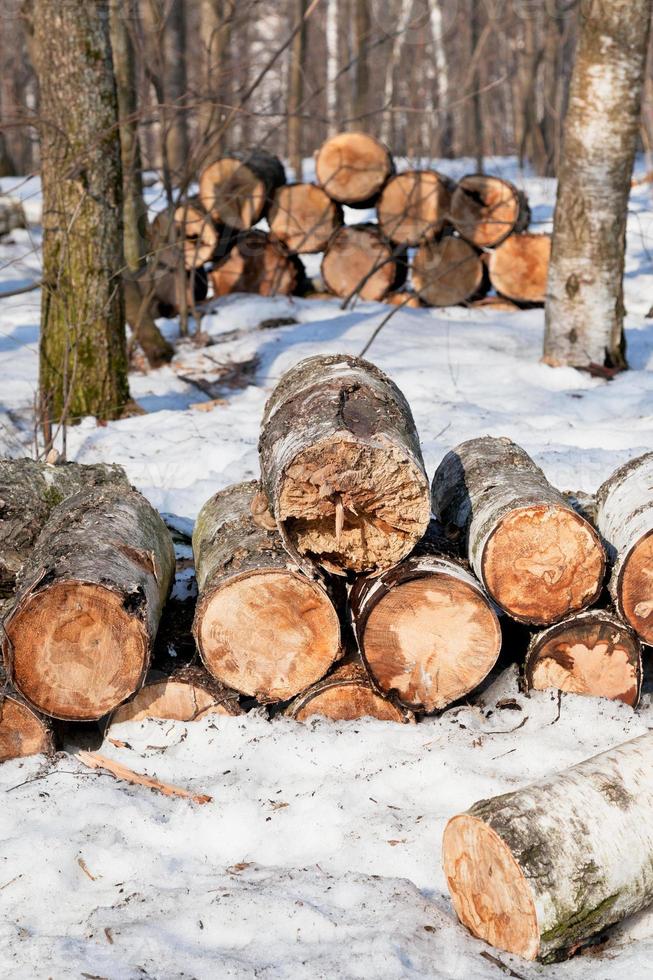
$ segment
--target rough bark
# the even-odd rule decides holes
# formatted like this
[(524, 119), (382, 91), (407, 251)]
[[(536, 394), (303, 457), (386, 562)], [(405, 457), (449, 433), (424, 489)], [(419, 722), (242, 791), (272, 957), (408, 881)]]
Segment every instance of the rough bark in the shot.
[(290, 555), (311, 575), (319, 565), (337, 573), (382, 571), (404, 558), (423, 535), (429, 520), (428, 484), (412, 413), (402, 393), (386, 375), (367, 361), (346, 355), (312, 356), (293, 367), (281, 379), (269, 399), (264, 412), (259, 447), (263, 485), (284, 544)]
[(217, 680), (235, 690), (265, 702), (274, 702), (291, 698), (322, 677), (341, 653), (339, 616), (324, 586), (305, 576), (289, 558), (276, 530), (268, 530), (257, 482), (236, 485), (218, 493), (205, 504), (198, 516), (193, 536), (193, 544), (199, 593), (193, 630), (204, 665)]
[(649, 733), (512, 793), (475, 803), (467, 813), (455, 816), (446, 826), (443, 842), (443, 864), (456, 913), (469, 930), (492, 945), (530, 959), (551, 960), (572, 952), (585, 940), (628, 915), (641, 910), (653, 901), (653, 822), (653, 735)]
[(548, 625), (591, 604), (600, 594), (606, 558), (597, 533), (548, 482), (543, 473), (522, 449), (506, 438), (483, 437), (464, 442), (448, 453), (437, 468), (432, 485), (433, 514), (446, 526), (451, 525), (459, 530), (471, 566), (493, 599), (511, 616), (521, 622)]
[(552, 365), (625, 367), (623, 283), (627, 204), (640, 117), (640, 104), (652, 6), (651, 0), (582, 0), (580, 35), (574, 64), (560, 165), (549, 280), (543, 360)]
[(264, 214), (277, 188), (286, 183), (284, 167), (277, 157), (259, 147), (242, 154), (235, 153), (228, 157), (224, 157), (207, 166), (199, 176), (199, 192), (200, 200), (215, 222), (240, 230), (248, 229), (258, 222)]
[(479, 248), (495, 247), (510, 235), (527, 229), (530, 219), (530, 210), (525, 195), (512, 184), (501, 178), (480, 174), (472, 174), (462, 178), (452, 194), (450, 212), (451, 222), (462, 237)]
[(619, 700), (634, 707), (639, 700), (642, 677), (641, 650), (635, 634), (623, 621), (607, 610), (590, 610), (575, 615), (533, 637), (528, 649), (524, 669), (528, 687), (540, 690), (551, 688), (573, 693)]
[[(186, 71), (186, 64), (188, 56), (186, 36), (185, 9), (184, 0), (165, 0), (165, 9), (161, 11), (161, 30), (159, 40), (163, 48), (164, 70), (163, 84), (166, 107), (166, 117), (164, 127), (164, 134), (167, 160), (173, 184), (181, 184), (187, 177), (189, 149), (188, 112), (185, 102), (188, 90)], [(149, 1), (158, 4), (158, 0)]]
[(609, 590), (618, 612), (633, 628), (645, 643), (653, 644), (653, 453), (647, 453), (628, 462), (608, 478), (597, 493), (596, 523), (606, 545), (611, 566)]
[(379, 227), (387, 238), (397, 244), (413, 246), (424, 240), (431, 240), (440, 234), (447, 219), (451, 200), (452, 182), (441, 174), (430, 170), (414, 170), (400, 173), (390, 178), (383, 189), (377, 205)]
[(522, 233), (510, 235), (490, 256), (488, 266), (490, 281), (499, 294), (512, 300), (523, 303), (544, 303), (546, 296), (547, 281), (552, 238), (547, 234)]
[(268, 218), (271, 235), (292, 251), (301, 254), (316, 253), (324, 251), (331, 237), (343, 222), (342, 208), (328, 197), (324, 190), (316, 185), (307, 183), (300, 183), (282, 186), (276, 190), (269, 209)]
[(302, 181), (303, 176), (302, 159), (302, 134), (303, 120), (301, 115), (307, 48), (307, 28), (305, 17), (309, 0), (293, 0), (292, 6), (294, 25), (301, 25), (292, 42), (290, 53), (290, 63), (288, 85), (287, 114), (287, 154), (296, 181)]
[[(0, 763), (10, 760), (43, 753), (49, 755), (54, 752), (54, 738), (50, 722), (36, 711), (16, 692), (10, 687), (0, 683)], [(0, 682), (2, 678), (0, 669)]]
[(369, 0), (352, 0), (353, 12), (353, 73), (352, 114), (356, 127), (361, 130), (366, 131), (370, 125), (370, 120), (368, 116), (369, 104), (370, 80), (369, 48), (371, 28), (371, 22)]
[(303, 721), (318, 715), (334, 721), (346, 721), (369, 717), (382, 721), (409, 722), (413, 720), (412, 714), (385, 697), (375, 690), (363, 665), (355, 658), (335, 668), (331, 674), (314, 685), (294, 700), (286, 711), (286, 715), (298, 721)]
[(44, 240), (40, 356), (40, 388), (45, 419), (77, 418), (88, 414), (110, 419), (120, 416), (129, 398), (123, 303), (120, 274), (123, 263), (122, 222), (122, 185), (117, 103), (112, 67), (107, 0), (90, 3), (74, 0), (62, 4), (49, 0), (34, 0), (35, 49), (40, 85)]
[(317, 152), (315, 162), (316, 180), (333, 200), (357, 208), (366, 208), (374, 205), (386, 181), (394, 172), (394, 164), (389, 149), (373, 137), (361, 132), (338, 133), (324, 142)]
[(139, 688), (145, 676), (162, 609), (174, 574), (174, 553), (170, 535), (159, 515), (136, 490), (110, 484), (83, 489), (54, 508), (17, 580), (17, 593), (5, 619), (3, 650), (8, 678), (30, 703), (45, 714), (66, 720), (91, 720), (100, 718)]
[(322, 278), (330, 291), (346, 300), (356, 295), (364, 300), (381, 300), (389, 291), (399, 289), (405, 281), (407, 270), (405, 250), (393, 247), (374, 224), (344, 225), (332, 237), (327, 246), (321, 265)]
[(303, 265), (297, 256), (291, 255), (283, 245), (261, 230), (252, 229), (239, 235), (234, 245), (223, 260), (215, 265), (210, 274), (214, 296), (221, 296), (236, 292), (255, 293), (265, 296), (276, 295), (289, 295), (301, 287), (304, 277)]
[(156, 670), (150, 672), (143, 687), (127, 702), (116, 709), (111, 716), (110, 726), (150, 718), (177, 720), (186, 722), (198, 720), (212, 714), (234, 716), (242, 714), (239, 704), (238, 694), (218, 683), (207, 671), (196, 665), (188, 665), (168, 675)]
[(449, 306), (472, 301), (485, 295), (489, 288), (489, 282), (486, 266), (476, 249), (462, 239), (451, 235), (446, 235), (438, 241), (426, 241), (420, 245), (413, 259), (412, 280), (413, 287), (419, 297), (425, 304), (433, 306)]

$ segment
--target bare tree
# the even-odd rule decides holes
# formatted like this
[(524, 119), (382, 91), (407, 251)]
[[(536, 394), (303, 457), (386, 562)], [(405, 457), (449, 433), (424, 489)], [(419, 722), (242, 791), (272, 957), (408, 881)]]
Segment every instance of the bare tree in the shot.
[(549, 277), (544, 348), (544, 359), (548, 364), (584, 367), (592, 365), (617, 369), (626, 367), (623, 327), (623, 279), (627, 204), (640, 117), (640, 107), (651, 14), (653, 0), (582, 0), (579, 44), (572, 76), (569, 107), (565, 123)]
[(235, 13), (235, 0), (202, 0), (200, 11), (200, 31), (204, 61), (203, 81), (204, 97), (201, 102), (198, 117), (200, 136), (208, 154), (220, 153), (224, 141), (222, 127), (226, 116), (225, 103), (228, 96), (227, 67), (231, 34)]
[(370, 17), (369, 0), (354, 0), (354, 51), (353, 128), (365, 131), (369, 129), (370, 121), (367, 115), (370, 81), (369, 54), (368, 49), (370, 37)]
[(303, 96), (307, 32), (305, 18), (307, 7), (307, 0), (294, 0), (291, 5), (293, 25), (297, 24), (301, 25), (292, 42), (290, 53), (290, 68), (289, 72), (287, 110), (288, 115), (287, 132), (287, 146), (288, 158), (293, 169), (297, 181), (302, 181), (302, 119), (300, 113)]
[(338, 106), (338, 68), (339, 60), (338, 56), (339, 48), (339, 0), (327, 0), (326, 27), (326, 94), (328, 135), (333, 135), (337, 132)]

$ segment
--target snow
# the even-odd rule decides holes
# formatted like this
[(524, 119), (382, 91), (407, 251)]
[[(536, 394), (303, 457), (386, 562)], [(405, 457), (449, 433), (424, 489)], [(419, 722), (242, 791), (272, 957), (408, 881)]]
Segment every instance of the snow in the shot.
[[(208, 718), (192, 724), (146, 721), (113, 728), (98, 750), (136, 770), (213, 797), (205, 806), (165, 797), (85, 768), (72, 754), (61, 754), (52, 766), (39, 757), (0, 766), (0, 897), (0, 976), (133, 977), (490, 978), (508, 975), (566, 980), (649, 977), (653, 950), (653, 913), (644, 913), (610, 931), (608, 944), (564, 964), (541, 967), (498, 952), (471, 938), (455, 920), (440, 865), (441, 836), (446, 819), (483, 797), (506, 792), (653, 728), (651, 694), (635, 712), (627, 706), (550, 692), (520, 695), (510, 667), (486, 691), (435, 718), (407, 726), (366, 720), (336, 725), (319, 719), (304, 725), (255, 712), (240, 718)], [(403, 389), (414, 412), (429, 476), (449, 447), (479, 434), (506, 435), (523, 445), (559, 488), (592, 491), (623, 461), (653, 446), (653, 331), (644, 317), (653, 300), (653, 204), (647, 187), (634, 190), (630, 204), (626, 293), (630, 372), (609, 382), (539, 363), (544, 319), (541, 309), (511, 314), (484, 309), (400, 310), (385, 325), (367, 355)], [(359, 353), (390, 307), (363, 302), (343, 312), (338, 302), (233, 296), (217, 302), (200, 326), (211, 346), (179, 345), (175, 365), (130, 378), (132, 393), (148, 414), (101, 426), (90, 418), (66, 432), (69, 458), (118, 462), (154, 504), (187, 531), (207, 496), (231, 482), (256, 476), (258, 427), (267, 395), (282, 372), (306, 355), (329, 352)], [(39, 292), (0, 300), (0, 451), (13, 456), (32, 451), (37, 371)], [(39, 279), (39, 231), (33, 227), (0, 244), (0, 292)], [(552, 181), (517, 175), (513, 161), (498, 161), (494, 171), (516, 179), (529, 195), (539, 229), (550, 223), (555, 191)], [(36, 182), (0, 181), (0, 187), (28, 200), (32, 220), (39, 220), (40, 192)], [(215, 381), (220, 401), (208, 412), (197, 408), (211, 398), (179, 375)], [(255, 359), (255, 371), (219, 386), (220, 369)], [(461, 161), (441, 161), (440, 168), (456, 177), (470, 167)], [(296, 323), (259, 330), (260, 321), (292, 317)], [(86, 731), (69, 747), (72, 753), (92, 736)], [(176, 323), (163, 322), (166, 335), (175, 336)]]

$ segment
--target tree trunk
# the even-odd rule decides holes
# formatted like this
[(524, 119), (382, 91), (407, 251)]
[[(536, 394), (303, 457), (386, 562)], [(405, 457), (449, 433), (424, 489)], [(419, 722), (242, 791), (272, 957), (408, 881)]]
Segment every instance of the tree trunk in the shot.
[(582, 0), (580, 35), (571, 85), (570, 100), (564, 128), (564, 142), (559, 177), (549, 278), (543, 361), (552, 365), (625, 367), (623, 280), (627, 205), (639, 124), (641, 95), (652, 5), (650, 0)]
[(377, 573), (403, 559), (424, 534), (429, 520), (428, 485), (412, 413), (402, 393), (387, 376), (367, 361), (346, 355), (315, 356), (300, 362), (283, 376), (266, 404), (259, 443), (262, 481), (284, 544), (290, 555), (311, 575), (319, 565), (340, 575), (348, 571)]
[(199, 176), (199, 194), (201, 202), (216, 223), (225, 225), (238, 230), (249, 229), (261, 219), (276, 189), (286, 183), (284, 167), (277, 157), (261, 149), (255, 149), (243, 154), (235, 154), (230, 157), (222, 158), (211, 164)]
[(174, 553), (170, 535), (159, 515), (139, 493), (118, 484), (83, 489), (56, 507), (42, 531), (19, 576), (16, 597), (5, 620), (3, 651), (8, 676), (13, 684), (34, 707), (48, 715), (66, 720), (95, 720), (111, 710), (140, 687), (146, 674), (160, 615), (174, 574)]
[(163, 84), (167, 113), (164, 136), (166, 145), (167, 159), (173, 183), (179, 186), (188, 176), (189, 139), (188, 132), (188, 110), (185, 104), (187, 93), (186, 62), (188, 57), (186, 38), (185, 9), (184, 0), (164, 0), (166, 8), (162, 18), (162, 29), (160, 39), (163, 48), (164, 68)]
[(90, 3), (73, 0), (62, 5), (51, 0), (34, 0), (35, 47), (41, 94), (43, 210), (44, 233), (40, 357), (40, 386), (43, 416), (47, 420), (73, 419), (88, 415), (109, 418), (120, 417), (129, 398), (123, 298), (119, 275), (123, 263), (121, 215), (122, 191), (116, 96), (112, 69), (107, 0)]
[(226, 110), (224, 104), (228, 99), (228, 58), (232, 27), (235, 14), (235, 0), (202, 0), (200, 10), (200, 32), (205, 61), (203, 79), (205, 88), (204, 97), (198, 113), (200, 139), (204, 146), (207, 154), (220, 154), (224, 141), (225, 134), (221, 132), (226, 116)]
[(639, 699), (642, 679), (641, 648), (634, 632), (615, 615), (605, 610), (590, 610), (576, 615), (534, 636), (528, 648), (525, 665), (525, 677), (529, 688), (540, 690), (552, 688), (573, 693), (618, 700), (635, 707)]
[(364, 667), (357, 659), (352, 659), (338, 667), (328, 676), (297, 697), (284, 713), (297, 721), (304, 721), (316, 716), (322, 716), (333, 721), (348, 721), (368, 717), (383, 721), (390, 721), (406, 723), (413, 720), (411, 714), (379, 694), (374, 688)]
[(530, 221), (530, 210), (525, 195), (509, 182), (500, 178), (477, 174), (462, 177), (452, 195), (450, 219), (456, 229), (462, 237), (479, 248), (490, 248), (496, 246), (513, 233), (525, 231)]
[(438, 307), (456, 305), (484, 296), (489, 287), (489, 283), (486, 266), (478, 252), (464, 240), (450, 235), (446, 235), (438, 241), (425, 242), (418, 248), (413, 261), (412, 284), (419, 297), (425, 304)]
[(155, 283), (148, 283), (146, 272), (141, 278), (133, 279), (126, 276), (123, 283), (125, 298), (126, 319), (132, 331), (134, 338), (141, 348), (150, 367), (155, 369), (171, 361), (174, 355), (174, 347), (164, 338), (155, 322), (155, 316), (160, 315), (159, 304), (155, 294)]
[(653, 453), (648, 453), (630, 461), (615, 471), (599, 490), (597, 496), (597, 526), (607, 546), (611, 567), (609, 590), (618, 612), (632, 627), (646, 644), (653, 644), (653, 503), (651, 489), (653, 485)]
[(371, 26), (369, 0), (353, 0), (353, 37), (354, 41), (353, 90), (352, 106), (354, 127), (364, 132), (369, 129), (370, 121), (368, 117), (370, 84), (369, 49)]
[(147, 211), (143, 198), (141, 157), (138, 134), (138, 96), (135, 59), (132, 37), (135, 19), (132, 0), (110, 0), (110, 15), (111, 43), (116, 87), (120, 133), (123, 197), (123, 237), (125, 262), (130, 270), (135, 271), (141, 267), (148, 251), (147, 232)]
[(268, 219), (271, 235), (282, 243), (291, 251), (302, 254), (323, 252), (334, 232), (342, 225), (343, 217), (342, 208), (328, 197), (324, 190), (313, 184), (303, 183), (282, 186), (276, 190), (268, 214)]
[(54, 751), (54, 740), (50, 723), (43, 716), (38, 714), (23, 698), (7, 686), (0, 686), (0, 763), (13, 759), (39, 754), (51, 755)]
[(290, 165), (294, 173), (295, 181), (301, 182), (303, 177), (302, 156), (302, 122), (301, 111), (303, 96), (307, 41), (307, 33), (306, 24), (304, 20), (308, 4), (307, 0), (293, 0), (292, 7), (294, 14), (294, 26), (301, 24), (300, 28), (293, 39), (290, 52), (290, 63), (288, 85), (287, 114), (287, 152)]
[(600, 593), (605, 565), (604, 552), (596, 532), (547, 481), (543, 473), (523, 450), (508, 439), (484, 437), (462, 443), (446, 455), (435, 472), (432, 487), (433, 513), (442, 524), (458, 528), (472, 568), (491, 596), (510, 616), (521, 622), (548, 625), (593, 603)]
[(382, 192), (377, 205), (378, 223), (383, 233), (391, 242), (411, 246), (417, 245), (423, 240), (431, 240), (440, 234), (448, 217), (451, 197), (452, 181), (435, 171), (423, 170), (404, 171), (388, 180)]
[(621, 919), (646, 907), (653, 899), (653, 734), (648, 733), (520, 790), (474, 804), (468, 812), (450, 819), (443, 836), (443, 864), (456, 913), (466, 927), (475, 935), (494, 946), (530, 959), (551, 960), (575, 951), (581, 943)]
[(510, 235), (490, 256), (488, 265), (490, 280), (497, 292), (503, 296), (520, 303), (544, 303), (546, 296), (546, 289), (552, 238), (547, 234), (522, 233)]
[(336, 134), (338, 130), (338, 84), (339, 62), (339, 0), (327, 0), (326, 45), (326, 100), (328, 137)]
[(396, 100), (395, 89), (397, 81), (397, 71), (403, 48), (405, 34), (409, 24), (410, 17), (413, 7), (413, 0), (401, 0), (398, 14), (396, 31), (390, 30), (390, 35), (388, 39), (390, 43), (389, 54), (385, 65), (383, 112), (381, 124), (381, 139), (389, 145), (395, 145), (395, 122), (393, 108), (393, 104)]
[(188, 665), (168, 675), (156, 670), (150, 672), (143, 687), (127, 702), (116, 709), (110, 719), (110, 726), (151, 718), (156, 718), (188, 722), (198, 720), (209, 715), (236, 716), (241, 714), (237, 693), (221, 685), (201, 667)]
[(459, 559), (450, 556), (436, 530), (430, 528), (427, 537), (406, 560), (375, 578), (358, 578), (350, 593), (351, 616), (360, 651), (375, 682), (381, 691), (413, 710), (429, 712), (441, 709), (473, 690), (483, 681), (496, 662), (501, 648), (501, 629), (492, 605), (482, 587)]
[(364, 300), (381, 300), (389, 291), (400, 288), (405, 281), (407, 269), (405, 251), (392, 248), (377, 227), (371, 225), (349, 225), (341, 227), (328, 243), (321, 265), (321, 274), (327, 288), (336, 295), (346, 299), (357, 296)]
[(282, 244), (271, 238), (267, 233), (260, 230), (253, 229), (239, 235), (234, 246), (223, 260), (215, 265), (210, 274), (214, 296), (223, 296), (233, 292), (256, 293), (263, 296), (280, 295), (288, 295), (301, 288), (303, 280), (303, 267), (300, 260), (295, 256), (291, 256)]
[(333, 200), (357, 208), (367, 208), (374, 205), (385, 182), (394, 172), (394, 164), (389, 149), (373, 137), (361, 132), (339, 133), (322, 144), (316, 155), (316, 179)]
[(265, 702), (274, 702), (291, 698), (323, 676), (340, 654), (340, 626), (337, 612), (325, 589), (301, 573), (289, 559), (277, 532), (267, 529), (269, 522), (256, 482), (252, 481), (220, 491), (206, 503), (198, 516), (193, 536), (193, 544), (199, 593), (193, 630), (204, 665), (217, 680), (235, 690)]

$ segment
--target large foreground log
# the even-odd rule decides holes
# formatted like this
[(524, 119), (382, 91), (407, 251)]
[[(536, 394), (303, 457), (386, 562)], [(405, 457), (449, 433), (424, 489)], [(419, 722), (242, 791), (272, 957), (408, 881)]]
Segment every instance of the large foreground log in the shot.
[(430, 511), (427, 479), (413, 417), (403, 394), (390, 379), (371, 363), (348, 355), (314, 356), (299, 363), (283, 376), (266, 404), (259, 445), (263, 485), (285, 547), (305, 570), (314, 574), (317, 564), (335, 572), (379, 572), (404, 558), (426, 531)]
[(525, 676), (528, 687), (540, 690), (552, 688), (568, 692), (618, 700), (635, 707), (639, 699), (642, 679), (641, 649), (635, 633), (613, 614), (605, 610), (589, 610), (575, 615), (534, 636), (530, 643), (525, 662)]
[(390, 290), (398, 289), (405, 281), (407, 268), (404, 251), (392, 247), (375, 225), (360, 224), (342, 227), (330, 240), (323, 258), (321, 268), (322, 278), (330, 291), (343, 298), (348, 298), (356, 295), (365, 300), (382, 300)]
[(260, 220), (276, 189), (284, 184), (286, 180), (283, 165), (276, 156), (260, 148), (242, 154), (236, 153), (229, 157), (223, 158), (210, 165), (199, 175), (199, 196), (204, 207), (216, 223), (240, 230), (248, 229)]
[(142, 495), (121, 485), (83, 489), (53, 510), (19, 576), (17, 594), (6, 618), (3, 651), (7, 673), (14, 685), (34, 707), (48, 715), (66, 720), (95, 720), (111, 710), (140, 687), (148, 669), (151, 649), (174, 572), (174, 555), (171, 537), (161, 518)]
[(463, 239), (450, 235), (445, 235), (440, 241), (422, 243), (414, 256), (412, 279), (413, 287), (421, 300), (428, 305), (439, 307), (455, 305), (481, 297), (486, 293), (489, 286), (486, 267), (477, 251)]
[(54, 741), (50, 722), (33, 709), (21, 696), (7, 687), (0, 687), (0, 763), (12, 759), (38, 754), (51, 754), (54, 750)]
[(432, 240), (441, 232), (447, 219), (450, 204), (452, 184), (449, 179), (434, 171), (428, 170), (400, 172), (386, 183), (377, 204), (378, 223), (383, 233), (393, 243), (414, 246), (424, 240)]
[(412, 721), (412, 715), (375, 691), (363, 666), (355, 659), (338, 667), (327, 677), (320, 681), (298, 697), (286, 711), (286, 715), (299, 721), (304, 721), (318, 715), (337, 721), (346, 721), (369, 717), (384, 721), (407, 722)]
[(501, 648), (501, 629), (492, 605), (481, 585), (460, 561), (430, 549), (428, 545), (418, 545), (417, 552), (398, 565), (375, 578), (358, 578), (350, 592), (350, 605), (354, 629), (360, 651), (378, 688), (413, 710), (430, 712), (443, 708), (471, 691), (483, 681), (496, 662)]
[(598, 597), (602, 584), (605, 562), (604, 552), (596, 531), (548, 482), (543, 473), (525, 452), (509, 439), (483, 437), (462, 443), (444, 457), (433, 478), (432, 499), (434, 514), (445, 526), (452, 525), (460, 530), (472, 568), (496, 602), (510, 615), (521, 622), (548, 625), (591, 604)]
[(151, 671), (144, 685), (130, 700), (117, 708), (111, 716), (111, 725), (151, 718), (178, 720), (186, 722), (197, 720), (209, 714), (235, 716), (241, 714), (237, 693), (221, 685), (202, 668), (194, 665), (188, 665), (168, 675), (158, 671)]
[(307, 577), (290, 562), (277, 532), (261, 526), (255, 519), (260, 509), (257, 483), (253, 481), (231, 487), (214, 495), (201, 510), (194, 529), (193, 544), (199, 593), (193, 628), (204, 666), (217, 680), (239, 692), (269, 702), (290, 699), (323, 676), (340, 654), (340, 629), (338, 615), (325, 588)]
[(357, 132), (348, 132), (335, 135), (322, 144), (316, 155), (316, 179), (333, 200), (356, 208), (373, 207), (385, 182), (394, 171), (392, 156), (386, 146), (368, 134)]
[(530, 210), (525, 195), (509, 182), (501, 178), (480, 174), (473, 174), (462, 178), (451, 196), (450, 219), (461, 236), (479, 248), (495, 247), (512, 233), (526, 231), (530, 218)]
[(282, 243), (289, 251), (301, 254), (322, 252), (326, 247), (330, 238), (343, 221), (342, 208), (327, 195), (323, 189), (316, 185), (308, 183), (299, 183), (279, 187), (275, 193), (269, 209), (268, 218), (271, 235)]
[(303, 268), (299, 259), (295, 256), (291, 256), (282, 244), (274, 240), (265, 232), (254, 229), (240, 235), (235, 244), (224, 260), (214, 266), (210, 274), (214, 295), (221, 296), (234, 292), (255, 293), (264, 296), (291, 294), (297, 287), (303, 275)]
[(610, 592), (618, 611), (646, 643), (653, 644), (653, 453), (648, 453), (630, 461), (618, 469), (600, 488), (597, 495), (597, 525), (606, 544), (612, 568), (609, 583)]
[(468, 812), (450, 819), (443, 836), (443, 863), (456, 914), (472, 933), (495, 946), (530, 959), (553, 959), (574, 951), (584, 940), (653, 902), (653, 734), (648, 733), (523, 789), (474, 804)]
[(490, 279), (493, 286), (500, 295), (519, 302), (528, 303), (545, 303), (549, 263), (551, 248), (551, 236), (547, 234), (522, 233), (511, 235), (490, 255), (488, 267)]

